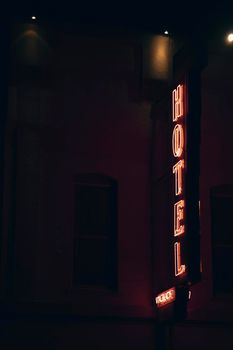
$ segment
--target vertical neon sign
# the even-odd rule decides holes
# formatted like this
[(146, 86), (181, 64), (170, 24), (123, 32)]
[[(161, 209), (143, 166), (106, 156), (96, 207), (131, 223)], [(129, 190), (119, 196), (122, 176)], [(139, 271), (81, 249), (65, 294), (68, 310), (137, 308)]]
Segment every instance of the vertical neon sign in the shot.
[[(168, 124), (169, 128), (169, 139), (165, 141), (170, 144), (169, 151), (169, 161), (161, 178), (160, 169), (154, 172), (157, 178), (158, 196), (163, 196), (163, 207), (159, 208), (160, 202), (156, 199), (155, 203), (157, 211), (162, 214), (155, 223), (155, 227), (161, 235), (161, 243), (158, 241), (158, 246), (168, 257), (160, 255), (154, 259), (157, 263), (156, 269), (159, 278), (156, 296), (155, 301), (157, 308), (167, 309), (158, 313), (159, 317), (164, 319), (179, 315), (179, 306), (187, 311), (188, 294), (189, 286), (200, 281), (201, 277), (200, 264), (200, 229), (198, 203), (199, 197), (200, 151), (200, 129), (201, 101), (200, 86), (201, 78), (200, 73), (205, 64), (205, 55), (198, 57), (197, 63), (194, 56), (186, 62), (184, 56), (178, 55), (174, 64), (174, 79), (176, 83), (169, 94), (170, 111)], [(166, 120), (165, 110), (167, 106), (161, 103), (158, 107), (158, 113), (164, 113), (164, 120)], [(160, 261), (167, 263), (163, 274), (160, 270)], [(165, 192), (160, 192), (160, 183), (167, 188)], [(156, 132), (160, 132), (159, 123)], [(164, 224), (165, 216), (168, 218)], [(162, 237), (165, 231), (166, 236)]]
[[(173, 156), (172, 165), (172, 171), (174, 180), (174, 191), (173, 196), (174, 200), (173, 205), (173, 226), (172, 230), (173, 240), (174, 262), (174, 278), (182, 277), (186, 274), (187, 270), (186, 264), (183, 263), (184, 237), (186, 233), (186, 209), (185, 186), (186, 151), (186, 122), (185, 124), (186, 111), (184, 98), (185, 90), (183, 84), (179, 84), (172, 92), (172, 152)], [(155, 300), (157, 307), (160, 308), (168, 304), (173, 303), (176, 299), (176, 287), (173, 287), (159, 294), (158, 294)]]
[(181, 239), (185, 234), (186, 229), (185, 224), (185, 209), (184, 186), (185, 155), (185, 119), (184, 96), (184, 86), (180, 84), (173, 90), (172, 95), (172, 120), (174, 124), (172, 136), (172, 149), (175, 163), (172, 169), (174, 175), (175, 189), (174, 193), (175, 199), (173, 217), (174, 217), (173, 234), (175, 239), (174, 246), (174, 272), (175, 276), (179, 276), (184, 274), (186, 270), (186, 265), (182, 263), (182, 244)]

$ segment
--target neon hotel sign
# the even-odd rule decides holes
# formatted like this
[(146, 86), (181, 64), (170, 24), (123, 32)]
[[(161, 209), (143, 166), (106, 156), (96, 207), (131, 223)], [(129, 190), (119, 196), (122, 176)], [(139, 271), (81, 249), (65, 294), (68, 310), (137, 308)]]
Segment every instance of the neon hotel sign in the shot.
[[(172, 92), (172, 118), (173, 126), (172, 141), (173, 165), (172, 170), (174, 177), (174, 197), (175, 197), (173, 213), (173, 226), (174, 248), (174, 274), (175, 278), (184, 275), (186, 271), (186, 265), (182, 263), (182, 258), (181, 254), (182, 248), (182, 239), (185, 234), (185, 204), (184, 181), (185, 159), (185, 119), (184, 96), (184, 85), (180, 84)], [(176, 297), (175, 289), (174, 287), (161, 293), (156, 298), (156, 303), (158, 308), (174, 301)]]

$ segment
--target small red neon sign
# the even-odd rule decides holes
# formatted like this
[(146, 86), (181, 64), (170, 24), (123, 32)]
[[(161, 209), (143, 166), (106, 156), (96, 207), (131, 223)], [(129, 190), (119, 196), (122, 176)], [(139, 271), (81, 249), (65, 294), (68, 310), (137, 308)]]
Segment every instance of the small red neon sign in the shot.
[(168, 304), (174, 302), (176, 298), (176, 292), (174, 287), (173, 287), (159, 294), (155, 299), (157, 307), (162, 307)]

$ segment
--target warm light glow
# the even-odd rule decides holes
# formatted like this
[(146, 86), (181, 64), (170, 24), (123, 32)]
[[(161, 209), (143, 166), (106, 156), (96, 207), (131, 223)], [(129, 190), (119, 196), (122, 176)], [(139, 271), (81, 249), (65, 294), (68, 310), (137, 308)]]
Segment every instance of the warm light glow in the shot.
[(165, 35), (168, 35), (169, 33), (166, 29), (164, 32)]
[(184, 160), (181, 160), (173, 166), (173, 172), (175, 175), (175, 195), (177, 196), (181, 194), (182, 194), (183, 190), (183, 182), (182, 169), (184, 169)]
[(157, 307), (161, 307), (166, 305), (174, 301), (175, 301), (176, 296), (176, 292), (174, 287), (173, 287), (159, 294), (155, 299)]
[(227, 40), (230, 44), (231, 43), (233, 42), (233, 33), (229, 33), (227, 36)]
[(178, 118), (182, 117), (184, 113), (183, 98), (183, 85), (178, 85), (176, 89), (173, 90), (172, 95), (172, 102), (173, 116), (173, 120), (174, 122), (178, 120)]
[(185, 265), (181, 265), (181, 255), (180, 242), (176, 242), (174, 245), (174, 250), (175, 266), (175, 276), (178, 276), (184, 273), (186, 269), (186, 267)]
[(184, 200), (180, 200), (180, 201), (174, 204), (174, 236), (178, 236), (184, 233), (185, 229), (184, 228), (184, 224), (183, 226), (182, 222), (184, 218)]
[(36, 17), (34, 16), (31, 17), (32, 20), (36, 20)]
[(173, 131), (172, 140), (173, 155), (176, 157), (180, 157), (181, 156), (183, 152), (184, 142), (184, 133), (182, 125), (178, 124), (176, 124)]
[(146, 78), (153, 79), (163, 81), (167, 81), (170, 79), (171, 71), (171, 45), (170, 40), (168, 36), (163, 34), (164, 35), (153, 35), (148, 37), (148, 41), (145, 48), (147, 57), (148, 57), (147, 62), (145, 65), (145, 71), (144, 73)]

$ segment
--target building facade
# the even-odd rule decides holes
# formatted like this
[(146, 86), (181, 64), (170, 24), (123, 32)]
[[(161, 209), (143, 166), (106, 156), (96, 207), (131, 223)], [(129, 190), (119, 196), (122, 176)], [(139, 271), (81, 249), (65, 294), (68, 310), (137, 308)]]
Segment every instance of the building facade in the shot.
[[(157, 293), (167, 287), (173, 259), (170, 250), (169, 227), (171, 202), (167, 193), (172, 175), (160, 185), (167, 168), (171, 169), (171, 92), (173, 88), (172, 59), (182, 52), (181, 47), (171, 37), (160, 35), (94, 31), (87, 32), (68, 25), (58, 28), (30, 23), (17, 26), (12, 30), (10, 66), (8, 80), (8, 108), (4, 136), (4, 181), (1, 247), (1, 272), (2, 342), (10, 347), (17, 341), (27, 347), (64, 349), (100, 347), (105, 348), (166, 349), (202, 346), (214, 348), (221, 339), (226, 349), (232, 337), (230, 331), (232, 326), (231, 311), (232, 278), (229, 267), (229, 260), (232, 255), (229, 225), (225, 224), (223, 237), (221, 241), (222, 220), (230, 223), (232, 184), (231, 166), (226, 160), (230, 158), (231, 94), (230, 52), (222, 52), (221, 61), (216, 52), (209, 50), (207, 67), (201, 66), (197, 69), (200, 108), (200, 134), (190, 133), (198, 138), (196, 153), (200, 164), (196, 174), (200, 179), (199, 191), (200, 203), (200, 278), (191, 285), (187, 284), (192, 297), (187, 303), (186, 319), (178, 323), (171, 317), (162, 321), (155, 300)], [(190, 50), (186, 60), (195, 65), (198, 59)], [(219, 69), (229, 63), (229, 69), (224, 78)]]

